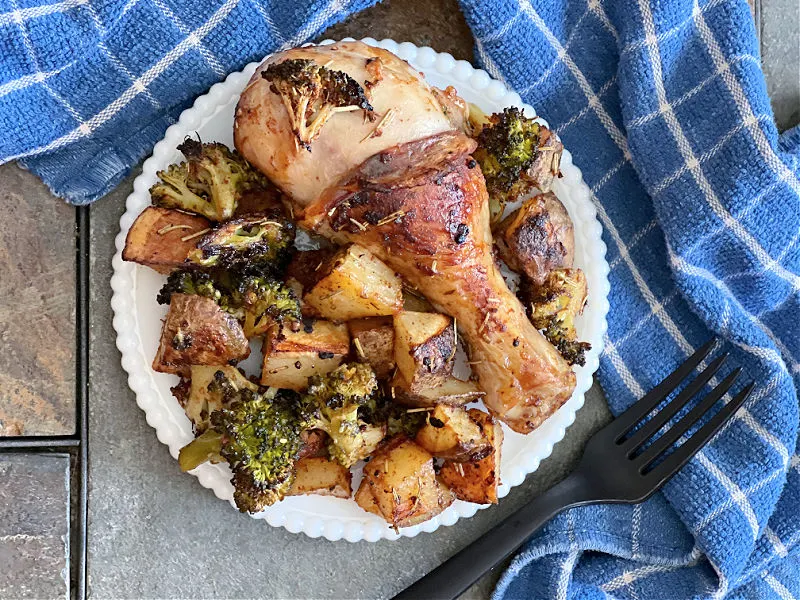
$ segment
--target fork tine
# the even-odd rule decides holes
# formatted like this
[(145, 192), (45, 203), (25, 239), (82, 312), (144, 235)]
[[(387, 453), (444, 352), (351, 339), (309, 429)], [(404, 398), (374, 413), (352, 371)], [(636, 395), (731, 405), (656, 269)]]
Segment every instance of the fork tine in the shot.
[(617, 441), (654, 409), (701, 363), (716, 345), (716, 339), (712, 339), (700, 348), (681, 365), (654, 388), (613, 421), (607, 428), (615, 432), (615, 441)]
[(666, 424), (682, 409), (688, 404), (691, 400), (716, 373), (721, 367), (729, 355), (725, 353), (717, 358), (691, 382), (670, 402), (632, 434), (630, 438), (624, 441), (624, 445), (629, 448), (629, 456), (645, 442), (655, 434)]
[(700, 419), (715, 405), (717, 401), (725, 395), (732, 386), (741, 372), (741, 367), (734, 370), (691, 410), (666, 431), (635, 459), (641, 468), (645, 468), (659, 456), (665, 452), (676, 442)]
[(659, 486), (685, 465), (722, 427), (734, 414), (749, 397), (756, 383), (752, 382), (744, 388), (727, 404), (723, 407), (702, 427), (663, 461), (649, 472), (645, 477), (659, 481), (654, 487)]

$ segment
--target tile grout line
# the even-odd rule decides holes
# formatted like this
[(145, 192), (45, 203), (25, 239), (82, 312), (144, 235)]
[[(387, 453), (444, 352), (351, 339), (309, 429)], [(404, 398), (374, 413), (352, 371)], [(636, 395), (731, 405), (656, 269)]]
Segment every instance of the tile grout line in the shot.
[(78, 471), (79, 475), (78, 496), (77, 540), (76, 549), (78, 553), (76, 578), (77, 580), (75, 598), (79, 600), (85, 600), (87, 596), (87, 537), (88, 515), (88, 396), (89, 374), (89, 291), (90, 248), (89, 206), (76, 207), (77, 242), (76, 247), (76, 378), (77, 426), (80, 442), (78, 450)]

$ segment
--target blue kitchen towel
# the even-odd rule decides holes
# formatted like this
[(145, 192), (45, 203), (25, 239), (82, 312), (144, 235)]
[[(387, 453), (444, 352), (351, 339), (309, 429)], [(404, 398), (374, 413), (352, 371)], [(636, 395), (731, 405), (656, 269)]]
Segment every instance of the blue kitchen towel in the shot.
[[(517, 556), (497, 587), (496, 598), (620, 598), (670, 600), (689, 598), (800, 598), (800, 460), (797, 447), (797, 388), (800, 377), (800, 130), (778, 135), (767, 98), (752, 18), (745, 0), (551, 0), (460, 0), (475, 37), (478, 61), (530, 101), (560, 134), (592, 190), (610, 253), (611, 309), (600, 375), (614, 413), (620, 413), (714, 333), (724, 339), (735, 360), (759, 385), (745, 411), (659, 494), (639, 507), (590, 507), (573, 510), (555, 519)], [(88, 203), (111, 189), (145, 153), (191, 100), (229, 72), (275, 48), (302, 42), (335, 20), (367, 5), (373, 0), (130, 0), (126, 1), (68, 0), (47, 4), (18, 0), (0, 0), (0, 163), (18, 157), (59, 195), (75, 203)]]
[(518, 91), (560, 135), (590, 187), (604, 231), (611, 271), (610, 314), (599, 378), (615, 414), (621, 413), (715, 333), (758, 386), (745, 410), (653, 499), (639, 506), (590, 507), (572, 510), (555, 519), (518, 554), (500, 580), (494, 598), (619, 598), (663, 600), (698, 598), (800, 599), (800, 461), (797, 444), (800, 355), (800, 129), (778, 136), (767, 96), (752, 16), (746, 0), (562, 0), (555, 2), (523, 0), (461, 1), (476, 40), (477, 57), (488, 72)]
[(42, 179), (54, 193), (74, 204), (88, 204), (112, 190), (139, 160), (149, 154), (168, 126), (201, 94), (230, 73), (276, 49), (295, 46), (317, 36), (327, 26), (373, 4), (378, 0), (65, 0), (46, 2), (39, 0), (0, 0), (0, 164), (16, 159)]

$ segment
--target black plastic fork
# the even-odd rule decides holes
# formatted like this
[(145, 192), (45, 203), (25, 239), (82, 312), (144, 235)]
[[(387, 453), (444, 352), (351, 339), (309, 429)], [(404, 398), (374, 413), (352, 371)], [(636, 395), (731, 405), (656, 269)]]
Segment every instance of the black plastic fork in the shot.
[(750, 383), (686, 439), (682, 440), (730, 389), (742, 370), (736, 368), (708, 394), (659, 436), (662, 429), (679, 414), (720, 369), (728, 356), (724, 354), (714, 360), (671, 400), (659, 409), (659, 405), (677, 389), (712, 351), (716, 343), (713, 339), (694, 353), (690, 358), (646, 395), (589, 440), (578, 468), (565, 479), (523, 507), (437, 568), (396, 596), (393, 600), (454, 599), (516, 550), (543, 525), (566, 508), (597, 503), (640, 503), (657, 491), (707, 443), (735, 413), (751, 393), (755, 383)]

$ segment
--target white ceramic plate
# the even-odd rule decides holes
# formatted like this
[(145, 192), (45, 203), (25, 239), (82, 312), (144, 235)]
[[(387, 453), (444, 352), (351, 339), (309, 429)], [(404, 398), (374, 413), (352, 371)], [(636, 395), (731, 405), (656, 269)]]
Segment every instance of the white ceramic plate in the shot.
[[(175, 147), (187, 136), (198, 134), (205, 141), (219, 141), (232, 147), (233, 114), (239, 95), (258, 64), (252, 62), (243, 71), (231, 74), (198, 99), (165, 134), (143, 166), (143, 173), (134, 181), (134, 191), (128, 198), (116, 242), (117, 252), (113, 259), (112, 304), (117, 341), (128, 382), (149, 424), (176, 459), (180, 448), (193, 439), (191, 425), (168, 389), (178, 381), (175, 376), (153, 372), (150, 365), (157, 348), (165, 307), (157, 305), (155, 297), (165, 278), (147, 268), (120, 260), (126, 234), (137, 215), (150, 204), (149, 189), (157, 179), (155, 172), (182, 158)], [(507, 429), (502, 455), (500, 497), (506, 496), (511, 487), (518, 485), (551, 453), (554, 444), (561, 440), (582, 404), (596, 368), (606, 326), (609, 267), (605, 259), (606, 252), (591, 195), (569, 152), (565, 150), (561, 164), (563, 177), (556, 182), (554, 191), (569, 211), (575, 227), (576, 265), (584, 270), (588, 281), (588, 306), (576, 325), (581, 339), (592, 343), (585, 367), (577, 368), (577, 388), (569, 401), (543, 425), (525, 437)], [(440, 525), (450, 525), (486, 506), (457, 501), (440, 515), (420, 525), (394, 531), (381, 519), (360, 509), (354, 501), (320, 496), (290, 497), (253, 517), (314, 537), (351, 541), (389, 539), (435, 531)], [(511, 105), (522, 106), (529, 115), (536, 114), (531, 106), (523, 104), (519, 95), (465, 61), (456, 61), (451, 55), (406, 43), (366, 38), (364, 42), (390, 50), (422, 71), (432, 85), (442, 88), (452, 84), (466, 101), (475, 103), (488, 114)], [(233, 504), (228, 466), (205, 464), (192, 472), (204, 486)], [(360, 479), (360, 473), (354, 473), (354, 490)], [(256, 357), (246, 362), (257, 368)]]

